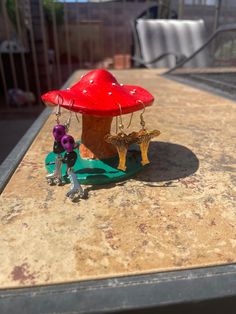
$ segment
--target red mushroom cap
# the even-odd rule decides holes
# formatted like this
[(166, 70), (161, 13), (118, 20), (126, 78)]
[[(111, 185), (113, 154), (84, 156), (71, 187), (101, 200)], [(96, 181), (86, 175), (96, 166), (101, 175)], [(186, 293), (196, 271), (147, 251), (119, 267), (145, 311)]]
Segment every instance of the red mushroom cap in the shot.
[(59, 104), (63, 107), (74, 112), (78, 112), (83, 114), (101, 116), (116, 116), (133, 112), (142, 109), (146, 106), (152, 105), (154, 98), (148, 91), (138, 86), (125, 85), (119, 84), (113, 75), (105, 69), (98, 69), (89, 72), (81, 78), (79, 82), (66, 90), (56, 90), (45, 93), (42, 97), (43, 102), (47, 105), (51, 106), (55, 106)]

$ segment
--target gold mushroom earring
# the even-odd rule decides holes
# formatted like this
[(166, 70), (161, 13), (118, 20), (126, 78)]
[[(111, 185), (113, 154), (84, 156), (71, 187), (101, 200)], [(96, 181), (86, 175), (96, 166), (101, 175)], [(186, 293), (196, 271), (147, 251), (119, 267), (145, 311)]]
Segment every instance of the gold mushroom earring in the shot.
[(140, 121), (141, 129), (140, 131), (131, 133), (132, 134), (132, 138), (135, 138), (134, 142), (138, 144), (140, 147), (142, 160), (141, 161), (142, 165), (145, 165), (150, 163), (149, 159), (148, 158), (148, 150), (151, 139), (155, 137), (160, 135), (160, 131), (159, 130), (155, 130), (151, 131), (147, 130), (145, 126), (145, 121), (143, 116), (145, 111), (145, 106), (141, 100), (137, 101), (140, 102), (141, 102), (143, 106), (143, 110), (141, 114), (140, 115)]
[[(126, 158), (127, 152), (129, 145), (134, 142), (133, 141), (132, 133), (127, 135), (124, 131), (124, 125), (122, 119), (122, 112), (120, 104), (118, 103), (119, 109), (120, 107), (119, 126), (118, 124), (119, 133), (115, 135), (107, 134), (104, 138), (106, 142), (110, 143), (116, 147), (119, 157), (119, 164), (117, 168), (123, 171), (126, 171)], [(132, 115), (130, 121), (128, 128), (130, 126), (132, 117)]]

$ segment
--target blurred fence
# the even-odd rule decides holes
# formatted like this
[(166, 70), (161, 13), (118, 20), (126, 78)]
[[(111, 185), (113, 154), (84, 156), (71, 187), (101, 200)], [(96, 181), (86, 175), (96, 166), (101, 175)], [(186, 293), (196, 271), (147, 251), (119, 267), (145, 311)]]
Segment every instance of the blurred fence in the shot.
[(220, 5), (222, 1), (206, 0), (158, 0), (121, 0), (115, 1), (91, 0), (86, 2), (72, 1), (74, 2), (46, 0), (0, 0), (0, 110), (15, 107), (20, 108), (39, 103), (40, 94), (54, 88), (59, 88), (75, 69), (100, 67), (121, 69), (133, 67), (131, 58), (133, 52), (132, 29), (131, 23), (138, 17), (151, 18), (190, 18), (194, 19), (201, 18), (205, 19), (209, 35), (218, 24), (229, 23), (234, 19), (229, 0)]

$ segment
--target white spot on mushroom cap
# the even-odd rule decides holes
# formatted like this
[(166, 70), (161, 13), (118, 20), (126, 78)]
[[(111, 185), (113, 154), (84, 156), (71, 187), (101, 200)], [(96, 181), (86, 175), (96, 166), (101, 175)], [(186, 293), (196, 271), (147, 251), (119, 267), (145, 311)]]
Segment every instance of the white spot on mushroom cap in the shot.
[(108, 95), (112, 95), (112, 92), (108, 92)]
[(83, 93), (87, 93), (87, 90), (83, 90)]
[(90, 83), (92, 84), (94, 82), (91, 78)]

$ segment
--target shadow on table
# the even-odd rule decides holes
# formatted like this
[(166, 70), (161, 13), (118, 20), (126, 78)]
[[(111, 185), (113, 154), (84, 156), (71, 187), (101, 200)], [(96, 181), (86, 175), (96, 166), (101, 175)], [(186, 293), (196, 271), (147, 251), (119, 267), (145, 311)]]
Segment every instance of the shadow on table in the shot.
[(177, 144), (165, 142), (151, 142), (149, 148), (149, 156), (150, 164), (141, 172), (136, 176), (136, 180), (147, 182), (156, 182), (169, 181), (177, 179), (186, 177), (194, 173), (198, 170), (199, 166), (199, 161), (197, 157), (191, 150), (184, 146)]
[[(134, 179), (139, 181), (146, 182), (146, 185), (151, 186), (155, 186), (150, 183), (156, 183), (166, 181), (164, 184), (165, 187), (171, 186), (171, 180), (173, 180), (186, 177), (194, 173), (198, 170), (199, 166), (199, 161), (195, 154), (191, 150), (184, 146), (177, 144), (170, 143), (166, 142), (151, 142), (149, 148), (149, 156), (150, 164), (145, 167)], [(94, 185), (84, 189), (84, 199), (88, 198), (90, 190), (108, 189), (112, 188), (118, 185), (121, 186), (125, 184), (125, 180), (124, 182), (112, 183), (105, 185)]]

